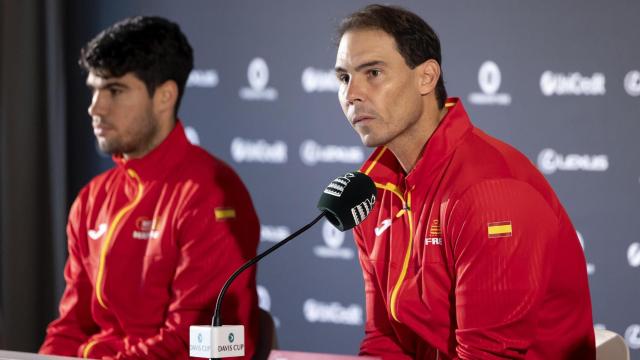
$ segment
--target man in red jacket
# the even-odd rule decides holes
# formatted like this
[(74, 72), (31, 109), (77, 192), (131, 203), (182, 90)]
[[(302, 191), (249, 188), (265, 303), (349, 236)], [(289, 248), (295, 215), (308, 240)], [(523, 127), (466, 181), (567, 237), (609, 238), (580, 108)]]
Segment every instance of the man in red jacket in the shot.
[[(67, 228), (69, 257), (65, 269), (66, 288), (60, 303), (60, 316), (49, 325), (40, 353), (111, 359), (188, 359), (189, 325), (210, 323), (216, 297), (224, 282), (234, 270), (256, 254), (259, 236), (259, 223), (246, 188), (232, 169), (197, 146), (190, 144), (176, 115), (189, 73), (193, 67), (193, 51), (186, 38), (177, 25), (165, 19), (154, 17), (135, 17), (119, 22), (101, 33), (82, 50), (80, 64), (88, 72), (87, 83), (93, 94), (89, 110), (95, 135), (100, 149), (113, 155), (115, 167), (97, 176), (81, 190), (71, 209)], [(226, 323), (246, 325), (246, 358), (252, 357), (257, 337), (257, 300), (254, 269), (238, 278), (229, 291), (222, 316)]]
[(434, 31), (418, 16), (401, 8), (371, 5), (345, 18), (338, 31), (340, 38), (336, 62), (336, 74), (340, 81), (339, 100), (345, 115), (365, 145), (377, 148), (361, 169), (373, 179), (378, 189), (377, 204), (369, 217), (354, 230), (365, 281), (367, 317), (361, 355), (379, 355), (384, 359), (595, 359), (595, 345), (585, 258), (570, 219), (545, 179), (524, 156), (512, 147), (489, 136), (472, 125), (460, 100), (447, 98), (441, 71), (440, 43)]

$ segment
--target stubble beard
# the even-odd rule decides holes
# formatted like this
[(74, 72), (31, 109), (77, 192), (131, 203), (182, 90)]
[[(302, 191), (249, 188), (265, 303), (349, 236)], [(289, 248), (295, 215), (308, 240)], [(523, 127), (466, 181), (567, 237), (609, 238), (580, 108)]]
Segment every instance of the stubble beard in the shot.
[(99, 149), (103, 152), (110, 155), (130, 154), (144, 152), (152, 145), (152, 140), (158, 131), (158, 127), (157, 123), (150, 112), (146, 112), (145, 115), (136, 120), (140, 125), (135, 128), (133, 132), (131, 132), (111, 138), (98, 138), (97, 141)]

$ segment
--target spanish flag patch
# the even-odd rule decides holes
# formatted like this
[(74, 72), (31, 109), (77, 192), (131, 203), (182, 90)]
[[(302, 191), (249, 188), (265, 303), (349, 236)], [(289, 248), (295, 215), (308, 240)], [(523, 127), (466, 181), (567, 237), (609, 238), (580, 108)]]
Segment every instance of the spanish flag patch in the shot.
[(234, 219), (236, 216), (236, 212), (234, 208), (217, 208), (214, 210), (216, 221), (221, 221), (230, 219)]
[(512, 225), (511, 221), (503, 221), (501, 222), (496, 222), (488, 223), (488, 237), (491, 238), (508, 237), (512, 236)]

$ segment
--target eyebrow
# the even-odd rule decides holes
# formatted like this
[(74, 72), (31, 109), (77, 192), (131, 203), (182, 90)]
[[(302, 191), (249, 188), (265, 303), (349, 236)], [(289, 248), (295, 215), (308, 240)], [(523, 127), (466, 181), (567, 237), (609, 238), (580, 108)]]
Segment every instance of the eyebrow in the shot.
[[(355, 69), (356, 72), (361, 71), (362, 69), (378, 65), (385, 65), (385, 62), (380, 60), (373, 60), (375, 61), (371, 61), (358, 65)], [(342, 68), (343, 67), (336, 66), (335, 68), (335, 72), (338, 73), (343, 72), (347, 72), (346, 69)]]
[(123, 83), (118, 81), (114, 81), (112, 82), (108, 82), (105, 84), (101, 86), (94, 86), (94, 85), (87, 82), (86, 85), (89, 89), (99, 89), (120, 88), (126, 88), (124, 89), (130, 88), (125, 84)]

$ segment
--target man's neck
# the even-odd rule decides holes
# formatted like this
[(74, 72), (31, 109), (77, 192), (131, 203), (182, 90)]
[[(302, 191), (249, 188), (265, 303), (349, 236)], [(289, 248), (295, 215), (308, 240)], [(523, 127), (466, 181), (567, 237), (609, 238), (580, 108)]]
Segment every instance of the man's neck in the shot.
[(388, 147), (395, 156), (406, 174), (408, 174), (415, 166), (418, 160), (421, 156), (426, 144), (440, 122), (447, 113), (447, 109), (443, 107), (442, 109), (435, 108), (433, 112), (429, 113), (426, 118), (419, 121), (401, 137), (397, 138), (394, 142), (389, 144)]

